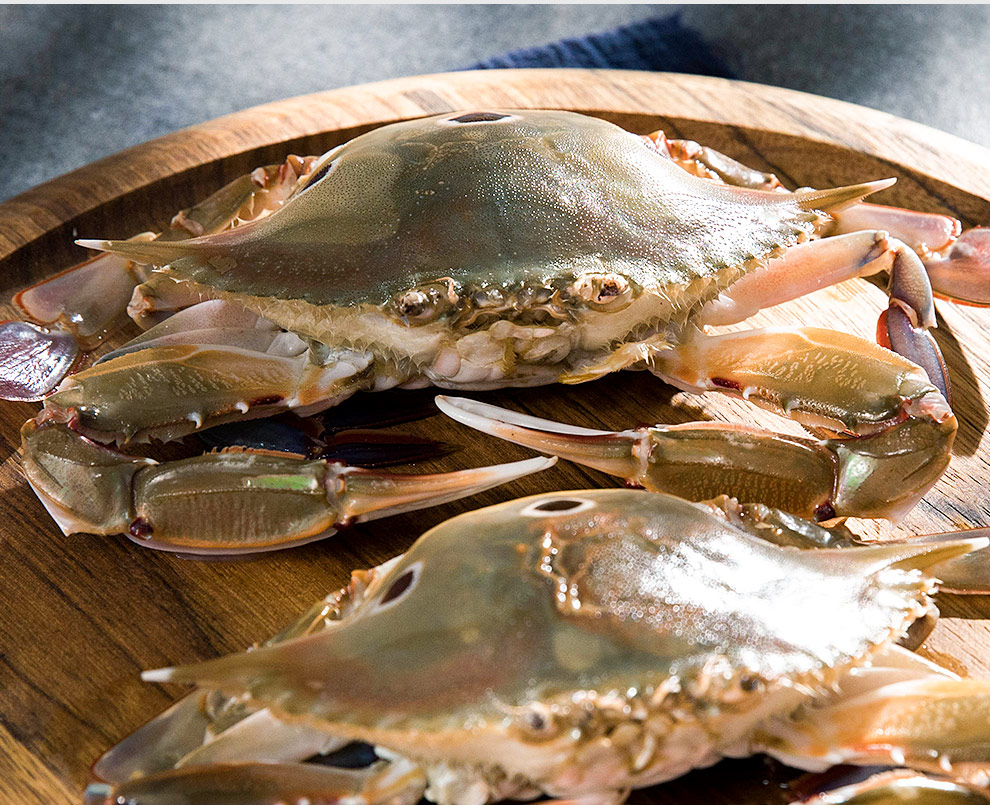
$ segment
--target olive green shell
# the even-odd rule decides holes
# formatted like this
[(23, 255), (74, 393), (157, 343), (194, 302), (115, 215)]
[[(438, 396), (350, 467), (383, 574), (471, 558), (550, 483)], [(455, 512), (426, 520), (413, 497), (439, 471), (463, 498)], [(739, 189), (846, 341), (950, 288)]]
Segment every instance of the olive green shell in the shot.
[(507, 111), (438, 116), (385, 126), (358, 137), (324, 156), (310, 182), (274, 215), (234, 230), (178, 243), (161, 244), (156, 262), (170, 261), (169, 274), (228, 292), (280, 299), (300, 299), (316, 305), (383, 304), (399, 292), (446, 276), (467, 289), (504, 288), (564, 282), (586, 271), (614, 271), (645, 287), (682, 286), (738, 267), (798, 241), (818, 217), (800, 195), (757, 192), (719, 186), (688, 175), (634, 134), (599, 119), (561, 111)]
[(342, 624), (307, 638), (171, 671), (171, 681), (194, 681), (232, 693), (248, 692), (256, 703), (275, 704), (280, 712), (315, 719), (335, 731), (377, 738), (380, 730), (460, 730), (550, 702), (563, 703), (586, 691), (669, 706), (652, 695), (676, 679), (689, 697), (687, 706), (700, 708), (726, 701), (760, 700), (770, 687), (825, 684), (896, 637), (924, 608), (931, 581), (910, 568), (926, 565), (937, 550), (964, 552), (958, 544), (805, 551), (777, 546), (742, 531), (706, 507), (666, 495), (627, 490), (592, 490), (530, 497), (462, 515), (426, 533), (382, 580), (381, 593), (366, 601)]

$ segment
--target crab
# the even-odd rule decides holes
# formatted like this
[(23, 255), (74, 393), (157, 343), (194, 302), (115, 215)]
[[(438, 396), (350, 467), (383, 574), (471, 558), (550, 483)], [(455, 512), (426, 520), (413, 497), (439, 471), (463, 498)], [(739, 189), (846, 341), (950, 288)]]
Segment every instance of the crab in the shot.
[[(725, 497), (699, 504), (668, 495), (615, 488), (537, 495), (460, 515), (428, 531), (404, 554), (372, 570), (356, 572), (347, 588), (320, 601), (293, 626), (247, 653), (143, 673), (148, 682), (195, 683), (200, 687), (100, 758), (88, 803), (214, 802), (235, 791), (239, 802), (413, 803), (421, 797), (445, 805), (473, 805), (548, 795), (558, 802), (620, 803), (630, 790), (668, 780), (721, 759), (763, 752), (796, 767), (818, 772), (836, 764), (908, 766), (927, 775), (953, 775), (964, 782), (939, 784), (915, 776), (911, 789), (966, 792), (990, 759), (990, 681), (962, 678), (896, 644), (912, 623), (932, 612), (936, 582), (926, 570), (952, 575), (961, 557), (988, 544), (986, 536), (945, 536), (870, 547), (843, 547), (844, 535), (760, 504), (744, 505)], [(375, 747), (361, 770), (336, 768), (354, 764), (354, 741)], [(843, 796), (820, 801), (855, 802), (857, 787), (843, 787)]]
[[(479, 111), (407, 121), (375, 129), (317, 158), (294, 159), (243, 178), (176, 218), (169, 233), (114, 241), (78, 241), (106, 254), (19, 294), (16, 301), (37, 323), (69, 327), (62, 332), (11, 323), (0, 340), (6, 396), (44, 399), (44, 409), (22, 432), (26, 476), (65, 532), (153, 534), (157, 544), (199, 544), (216, 523), (215, 511), (192, 491), (215, 469), (239, 489), (253, 484), (223, 452), (163, 470), (189, 505), (182, 518), (164, 516), (164, 496), (141, 508), (138, 461), (104, 445), (179, 438), (220, 424), (292, 411), (303, 416), (323, 411), (359, 391), (434, 386), (461, 391), (588, 381), (621, 369), (648, 369), (672, 384), (739, 395), (783, 412), (829, 437), (808, 445), (770, 433), (701, 424), (677, 431), (685, 452), (743, 476), (754, 462), (808, 473), (810, 492), (795, 504), (774, 472), (747, 491), (751, 499), (827, 519), (842, 515), (891, 518), (913, 505), (945, 470), (955, 430), (942, 358), (928, 331), (936, 318), (926, 268), (941, 266), (941, 291), (976, 304), (989, 258), (981, 250), (985, 229), (961, 234), (955, 221), (859, 203), (890, 180), (828, 190), (781, 191), (764, 175), (656, 135), (642, 138), (596, 118), (556, 111)], [(704, 326), (743, 320), (754, 311), (831, 283), (882, 271), (890, 272), (890, 304), (880, 321), (882, 347), (830, 330), (806, 328), (707, 336)], [(150, 330), (87, 368), (60, 381), (82, 341), (100, 339), (138, 279), (129, 311)], [(308, 537), (290, 515), (256, 490), (261, 519), (283, 545)]]

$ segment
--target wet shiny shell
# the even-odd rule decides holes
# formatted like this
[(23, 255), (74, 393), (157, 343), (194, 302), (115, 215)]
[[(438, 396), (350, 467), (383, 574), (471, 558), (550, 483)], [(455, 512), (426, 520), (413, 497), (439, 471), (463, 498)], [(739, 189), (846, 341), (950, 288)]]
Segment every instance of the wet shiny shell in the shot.
[(917, 572), (892, 566), (932, 549), (914, 546), (805, 551), (781, 547), (753, 537), (702, 506), (669, 496), (626, 490), (597, 490), (529, 497), (454, 518), (424, 535), (382, 580), (380, 590), (337, 628), (306, 639), (178, 670), (172, 678), (249, 692), (259, 702), (277, 702), (282, 712), (314, 717), (344, 734), (389, 744), (400, 730), (462, 730), (479, 719), (490, 724), (514, 713), (522, 719), (533, 706), (554, 701), (565, 724), (583, 711), (567, 714), (576, 694), (617, 696), (666, 710), (663, 690), (684, 691), (675, 699), (692, 709), (736, 701), (745, 709), (759, 702), (773, 688), (825, 684), (898, 636), (925, 607), (932, 582)]
[[(279, 212), (255, 224), (177, 245), (169, 273), (232, 293), (305, 301), (318, 305), (384, 304), (410, 289), (446, 277), (470, 289), (539, 286), (566, 281), (587, 272), (613, 272), (644, 287), (685, 286), (699, 279), (709, 279), (797, 241), (818, 216), (801, 210), (786, 194), (748, 194), (691, 177), (634, 135), (604, 121), (568, 112), (506, 112), (438, 116), (390, 125), (361, 136), (325, 155), (308, 184)], [(622, 288), (609, 286), (604, 294), (618, 294)]]

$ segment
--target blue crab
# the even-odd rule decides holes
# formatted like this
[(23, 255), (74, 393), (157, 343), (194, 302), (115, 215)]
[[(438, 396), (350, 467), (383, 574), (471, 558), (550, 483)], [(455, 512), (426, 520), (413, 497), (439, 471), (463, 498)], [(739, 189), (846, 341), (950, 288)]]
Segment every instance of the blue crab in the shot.
[[(812, 447), (772, 434), (701, 425), (680, 431), (688, 453), (715, 455), (730, 474), (785, 454), (782, 470), (808, 472), (812, 492), (797, 503), (802, 514), (891, 517), (916, 502), (945, 469), (956, 427), (941, 357), (927, 330), (936, 322), (925, 262), (959, 264), (965, 245), (945, 217), (885, 213), (859, 201), (890, 182), (789, 193), (767, 188), (768, 180), (706, 153), (688, 158), (657, 136), (642, 138), (601, 120), (560, 111), (480, 111), (407, 121), (368, 132), (318, 158), (291, 159), (280, 168), (260, 169), (178, 217), (169, 233), (120, 241), (79, 241), (107, 254), (18, 296), (37, 322), (66, 324), (75, 334), (42, 333), (21, 323), (7, 328), (7, 396), (44, 397), (44, 410), (22, 432), (28, 479), (65, 531), (153, 533), (161, 545), (173, 541), (164, 517), (135, 511), (137, 459), (121, 457), (115, 470), (107, 443), (174, 439), (219, 424), (291, 411), (304, 415), (325, 410), (360, 390), (436, 386), (460, 391), (587, 381), (621, 369), (649, 369), (674, 384), (746, 396), (830, 435), (827, 445)], [(886, 270), (890, 273), (890, 305), (881, 318), (882, 341), (907, 357), (830, 330), (803, 328), (709, 337), (702, 327), (745, 319), (752, 311), (839, 280)], [(97, 338), (117, 310), (95, 304), (101, 296), (125, 299), (137, 272), (143, 281), (130, 307), (135, 317), (156, 324), (139, 338), (58, 383), (80, 338)], [(189, 502), (214, 467), (236, 486), (243, 461), (221, 453), (167, 471)], [(291, 545), (297, 525), (266, 496), (256, 493), (266, 526)], [(774, 506), (792, 506), (773, 473), (752, 495)], [(193, 507), (182, 520), (185, 531), (213, 527), (211, 512)], [(913, 247), (868, 224), (873, 219), (904, 230)], [(716, 162), (723, 167), (720, 181), (690, 175)], [(48, 351), (50, 371), (38, 370), (34, 357)], [(201, 534), (182, 532), (178, 542), (202, 543)], [(967, 295), (971, 287), (955, 279), (944, 283)], [(103, 467), (92, 482), (84, 480), (87, 466)]]
[[(965, 775), (990, 761), (990, 681), (961, 678), (895, 644), (913, 622), (931, 612), (936, 582), (925, 569), (953, 574), (960, 557), (989, 543), (985, 536), (959, 535), (869, 547), (842, 547), (844, 535), (763, 505), (743, 506), (725, 497), (698, 505), (664, 494), (617, 489), (542, 494), (463, 514), (428, 531), (406, 553), (371, 571), (356, 572), (347, 588), (322, 600), (282, 634), (249, 652), (144, 674), (146, 681), (196, 684), (201, 687), (98, 760), (89, 803), (214, 803), (236, 791), (238, 803), (413, 803), (421, 797), (445, 805), (472, 805), (547, 795), (561, 802), (620, 803), (631, 789), (660, 783), (725, 758), (764, 752), (802, 769), (821, 770), (838, 763), (908, 765), (925, 773)], [(344, 747), (357, 740), (376, 747), (362, 770), (336, 768)], [(914, 780), (914, 794), (951, 786)], [(858, 802), (852, 789), (830, 802)]]

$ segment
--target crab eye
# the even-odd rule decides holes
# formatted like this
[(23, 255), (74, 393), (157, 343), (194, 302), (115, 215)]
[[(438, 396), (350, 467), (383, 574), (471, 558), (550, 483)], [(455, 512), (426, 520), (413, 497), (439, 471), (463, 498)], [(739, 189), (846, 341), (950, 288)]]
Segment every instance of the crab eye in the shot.
[(392, 604), (398, 601), (410, 592), (414, 587), (419, 577), (421, 565), (418, 562), (407, 569), (395, 579), (392, 582), (379, 600), (378, 605), (379, 609)]
[(396, 300), (396, 307), (398, 311), (405, 319), (414, 320), (425, 319), (431, 311), (432, 306), (429, 296), (421, 291), (416, 290), (406, 292)]
[(595, 506), (594, 501), (578, 498), (551, 498), (538, 501), (525, 508), (521, 513), (522, 516), (535, 517), (542, 517), (555, 514), (572, 514), (587, 510)]
[(405, 291), (394, 299), (394, 309), (403, 322), (409, 325), (417, 325), (429, 323), (451, 308), (457, 297), (452, 289), (438, 285), (432, 285)]
[(618, 275), (610, 274), (602, 278), (599, 287), (596, 301), (603, 303), (615, 297), (621, 296), (628, 289), (628, 284), (624, 278)]
[(533, 704), (519, 717), (519, 725), (531, 740), (536, 739), (547, 739), (555, 736), (559, 733), (557, 722), (550, 707), (540, 704)]
[(632, 289), (628, 280), (620, 274), (612, 273), (587, 273), (580, 276), (574, 283), (572, 287), (573, 294), (597, 307), (604, 307), (611, 310), (623, 308), (632, 300)]

